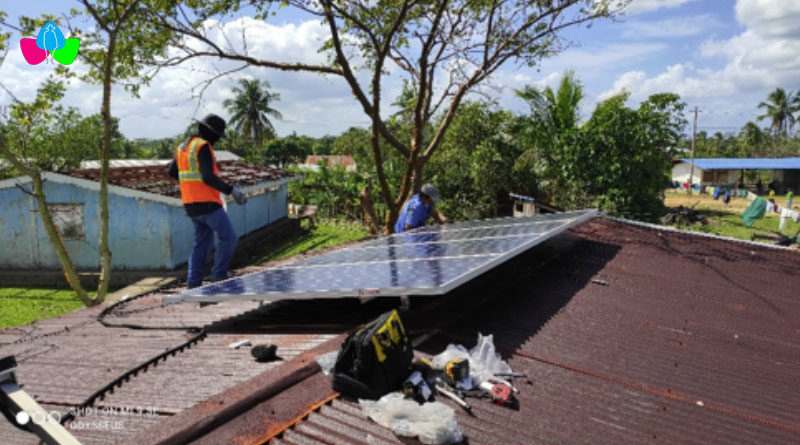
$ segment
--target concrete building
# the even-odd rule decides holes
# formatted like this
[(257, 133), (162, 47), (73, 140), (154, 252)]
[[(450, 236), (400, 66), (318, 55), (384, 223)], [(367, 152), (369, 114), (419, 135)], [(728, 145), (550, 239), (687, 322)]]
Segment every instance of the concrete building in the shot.
[[(792, 187), (797, 191), (800, 186), (800, 156), (791, 158), (696, 158), (694, 162), (694, 171), (692, 183), (702, 185), (736, 185), (742, 176), (744, 170), (770, 170), (781, 188)], [(690, 159), (682, 159), (673, 164), (672, 180), (682, 184), (689, 181), (690, 169)]]
[[(193, 225), (184, 211), (177, 182), (168, 177), (164, 165), (112, 168), (109, 173), (110, 246), (115, 269), (172, 269), (186, 263), (193, 243)], [(84, 169), (60, 173), (43, 173), (45, 191), (55, 223), (76, 267), (83, 270), (96, 270), (99, 263), (98, 243), (100, 229), (99, 206), (99, 169)], [(0, 235), (4, 241), (0, 253), (0, 269), (60, 269), (61, 265), (41, 223), (36, 200), (22, 189), (31, 188), (31, 181), (26, 176), (0, 181)], [(226, 182), (238, 185), (250, 196), (245, 206), (228, 205), (228, 212), (237, 234), (241, 237), (287, 216), (287, 183), (301, 178), (279, 170), (232, 161), (220, 162), (220, 175)]]

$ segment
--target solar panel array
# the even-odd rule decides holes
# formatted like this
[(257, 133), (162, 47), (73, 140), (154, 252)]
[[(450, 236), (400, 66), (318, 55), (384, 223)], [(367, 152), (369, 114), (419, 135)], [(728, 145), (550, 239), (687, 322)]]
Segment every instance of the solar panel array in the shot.
[(271, 268), (210, 284), (165, 297), (167, 302), (215, 302), (234, 299), (261, 300), (355, 297), (362, 296), (437, 295), (445, 293), (557, 234), (596, 215), (596, 210), (582, 210), (573, 212), (542, 214), (520, 218), (504, 218), (468, 221), (444, 225), (428, 226), (402, 233), (373, 239), (325, 254), (301, 260), (289, 265)]

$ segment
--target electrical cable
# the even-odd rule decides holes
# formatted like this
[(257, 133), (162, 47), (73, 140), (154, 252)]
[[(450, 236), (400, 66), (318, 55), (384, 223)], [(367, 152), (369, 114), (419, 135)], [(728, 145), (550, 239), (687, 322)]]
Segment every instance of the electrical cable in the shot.
[[(165, 361), (170, 357), (189, 349), (207, 337), (207, 331), (201, 327), (193, 326), (174, 326), (156, 327), (125, 323), (119, 324), (110, 323), (104, 319), (118, 308), (141, 298), (152, 295), (152, 293), (147, 293), (113, 303), (106, 308), (96, 317), (96, 321), (105, 327), (112, 328), (120, 328), (140, 330), (182, 330), (187, 332), (197, 332), (194, 336), (185, 342), (158, 355), (125, 372), (95, 392), (79, 405), (71, 409), (61, 420), (61, 424), (65, 425), (75, 419), (76, 416), (94, 405), (96, 401), (103, 400), (107, 394), (113, 394), (115, 388), (120, 388), (132, 378), (137, 376), (140, 372), (145, 374), (151, 367), (156, 368), (160, 361)], [(163, 303), (159, 305), (128, 311), (124, 314), (138, 313), (167, 306)]]

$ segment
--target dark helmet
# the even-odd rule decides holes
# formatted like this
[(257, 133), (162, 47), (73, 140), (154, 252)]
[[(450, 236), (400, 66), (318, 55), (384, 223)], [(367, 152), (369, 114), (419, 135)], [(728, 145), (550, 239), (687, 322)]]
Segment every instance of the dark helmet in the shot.
[(204, 127), (219, 138), (223, 138), (226, 127), (226, 123), (224, 119), (219, 116), (215, 114), (209, 114), (201, 120), (197, 121), (199, 126), (203, 126)]

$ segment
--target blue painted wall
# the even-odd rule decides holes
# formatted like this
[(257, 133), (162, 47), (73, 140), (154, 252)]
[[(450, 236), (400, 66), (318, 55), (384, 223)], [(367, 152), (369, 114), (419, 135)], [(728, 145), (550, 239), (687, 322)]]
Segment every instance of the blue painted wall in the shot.
[[(187, 262), (193, 240), (193, 226), (182, 207), (109, 193), (110, 224), (110, 245), (112, 252), (114, 269), (171, 269)], [(17, 188), (0, 189), (0, 237), (2, 244), (0, 251), (0, 268), (29, 268), (59, 269), (61, 265), (40, 220), (35, 200)], [(81, 269), (97, 269), (100, 260), (97, 248), (99, 233), (99, 192), (74, 185), (45, 181), (45, 191), (49, 203), (83, 204), (84, 241), (65, 240), (65, 244), (76, 266)], [(287, 187), (284, 185), (274, 191), (251, 197), (245, 207), (231, 203), (228, 207), (229, 215), (238, 235), (242, 236), (287, 216)]]

